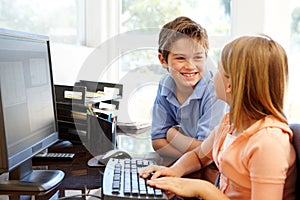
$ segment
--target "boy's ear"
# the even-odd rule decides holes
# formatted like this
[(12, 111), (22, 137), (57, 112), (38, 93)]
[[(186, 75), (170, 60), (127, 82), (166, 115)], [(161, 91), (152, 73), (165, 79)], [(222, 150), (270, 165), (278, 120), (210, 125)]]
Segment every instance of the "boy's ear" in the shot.
[(159, 53), (158, 56), (158, 58), (160, 62), (163, 66), (164, 68), (168, 68), (168, 66), (167, 61), (166, 61), (161, 53)]

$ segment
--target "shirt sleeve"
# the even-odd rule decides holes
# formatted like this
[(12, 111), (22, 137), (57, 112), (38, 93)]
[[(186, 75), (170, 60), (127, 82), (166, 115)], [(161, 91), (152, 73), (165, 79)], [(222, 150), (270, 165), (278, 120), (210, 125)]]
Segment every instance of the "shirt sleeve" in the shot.
[(152, 114), (152, 118), (151, 137), (152, 139), (165, 138), (166, 138), (166, 133), (169, 128), (178, 124), (174, 118), (174, 113), (172, 113), (170, 106), (165, 97), (160, 95), (160, 89), (159, 87), (158, 91), (153, 107)]
[(202, 100), (203, 101), (202, 106), (201, 108), (200, 106), (200, 111), (202, 114), (198, 121), (197, 127), (198, 127), (197, 135), (197, 139), (200, 140), (204, 140), (210, 133), (221, 121), (225, 114), (228, 110), (228, 106), (227, 105), (224, 101), (216, 99), (213, 87), (211, 88), (207, 88), (207, 91)]

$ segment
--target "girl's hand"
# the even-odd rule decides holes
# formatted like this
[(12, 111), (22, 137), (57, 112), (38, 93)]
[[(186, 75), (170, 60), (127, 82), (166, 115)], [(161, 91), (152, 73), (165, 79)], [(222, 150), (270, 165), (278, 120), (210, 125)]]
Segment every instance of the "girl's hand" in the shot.
[(164, 190), (166, 195), (169, 199), (175, 195), (183, 197), (199, 197), (199, 190), (201, 190), (201, 180), (184, 178), (168, 177), (160, 177), (162, 178), (152, 179), (147, 181), (147, 184), (153, 187), (159, 188), (163, 190)]
[(151, 177), (152, 180), (158, 178), (158, 177), (167, 176), (176, 177), (176, 173), (173, 169), (163, 166), (153, 165), (149, 165), (139, 172), (139, 176), (146, 179), (147, 178)]
[(173, 177), (160, 177), (162, 178), (152, 179), (147, 181), (147, 184), (153, 187), (155, 187), (164, 190), (167, 197), (170, 198), (174, 196), (175, 195), (183, 197), (200, 197), (207, 200), (229, 200), (229, 198), (211, 183), (207, 181), (198, 179), (181, 178)]

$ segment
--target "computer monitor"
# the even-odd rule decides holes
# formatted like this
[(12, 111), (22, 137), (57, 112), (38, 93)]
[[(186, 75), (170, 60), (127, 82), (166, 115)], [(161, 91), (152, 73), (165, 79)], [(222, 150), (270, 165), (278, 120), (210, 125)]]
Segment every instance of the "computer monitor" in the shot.
[(0, 191), (45, 191), (51, 189), (60, 183), (64, 176), (64, 172), (57, 170), (32, 170), (32, 157), (48, 147), (58, 141), (58, 135), (56, 125), (56, 119), (54, 99), (54, 92), (51, 63), (50, 54), (49, 38), (45, 36), (15, 31), (4, 29), (0, 29), (0, 175)]

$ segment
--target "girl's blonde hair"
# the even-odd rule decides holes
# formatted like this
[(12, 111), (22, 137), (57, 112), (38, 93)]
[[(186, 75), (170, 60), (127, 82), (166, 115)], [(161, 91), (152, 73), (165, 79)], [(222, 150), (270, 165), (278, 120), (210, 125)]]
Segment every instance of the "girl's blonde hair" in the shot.
[(287, 123), (287, 120), (283, 111), (285, 90), (286, 88), (288, 77), (288, 64), (286, 52), (282, 46), (266, 35), (262, 35), (260, 36), (245, 36), (235, 39), (224, 47), (221, 57), (221, 62), (224, 68), (226, 76), (230, 79), (232, 88), (231, 89), (232, 95), (230, 105), (230, 118), (237, 128), (242, 128), (243, 120), (243, 115), (247, 116), (251, 119), (258, 120), (268, 115), (272, 115), (279, 119), (279, 120)]

